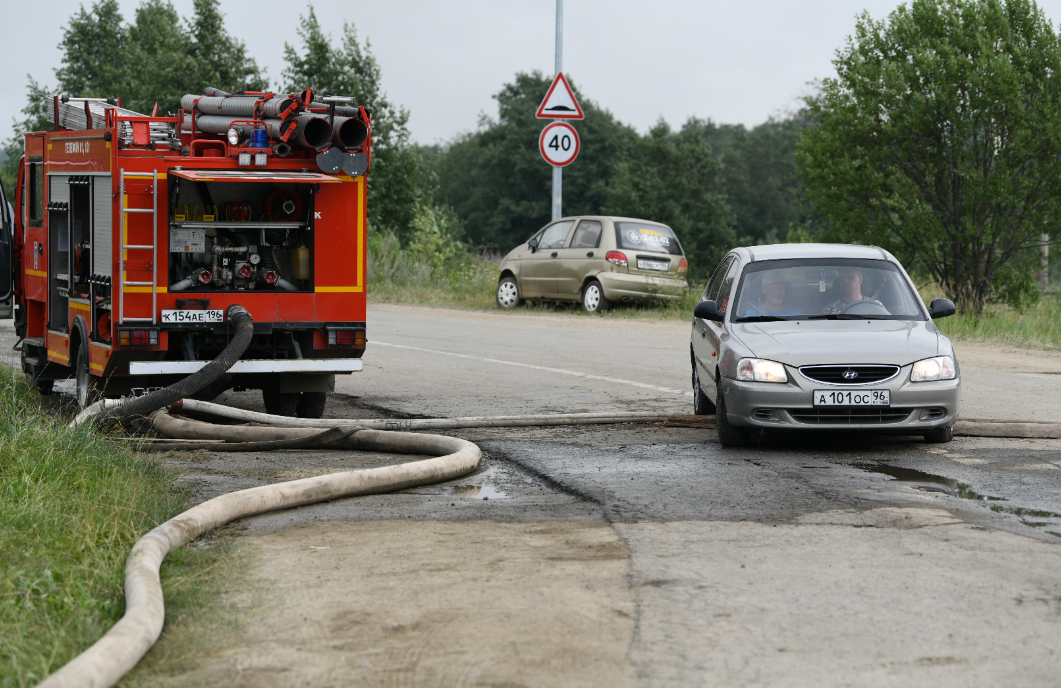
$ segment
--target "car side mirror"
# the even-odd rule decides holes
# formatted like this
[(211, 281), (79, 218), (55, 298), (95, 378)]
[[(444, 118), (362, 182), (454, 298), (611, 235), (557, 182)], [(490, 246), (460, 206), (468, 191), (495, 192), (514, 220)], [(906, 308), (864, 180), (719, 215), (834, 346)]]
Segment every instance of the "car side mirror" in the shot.
[(699, 303), (694, 309), (693, 315), (697, 318), (722, 322), (725, 316), (724, 312), (720, 311), (716, 302), (712, 300), (707, 300)]
[(956, 312), (955, 304), (950, 300), (945, 298), (936, 298), (931, 303), (929, 307), (929, 315), (933, 320), (954, 315)]
[(537, 237), (533, 237), (528, 242), (528, 246), (533, 253), (538, 249), (539, 241)]

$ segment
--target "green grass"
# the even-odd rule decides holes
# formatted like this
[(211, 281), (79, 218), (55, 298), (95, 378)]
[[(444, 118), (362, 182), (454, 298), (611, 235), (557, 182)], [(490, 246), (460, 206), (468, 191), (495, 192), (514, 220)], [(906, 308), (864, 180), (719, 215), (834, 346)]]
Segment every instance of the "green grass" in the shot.
[[(93, 643), (119, 619), (124, 610), (123, 582), (125, 561), (132, 544), (150, 529), (188, 507), (187, 495), (177, 488), (176, 475), (153, 455), (136, 455), (117, 441), (86, 428), (68, 430), (64, 424), (70, 414), (51, 398), (42, 398), (28, 388), (20, 374), (6, 366), (0, 366), (0, 687), (32, 686)], [(162, 568), (167, 610), (166, 638), (189, 617), (217, 594), (226, 546), (222, 538), (214, 547), (183, 547), (170, 554)], [(150, 663), (156, 673), (171, 671), (175, 663), (154, 659)]]
[[(1030, 348), (1047, 349), (1061, 349), (1061, 294), (1046, 293), (1037, 302), (1021, 309), (998, 303), (988, 303), (980, 316), (959, 312), (955, 315), (938, 321), (938, 328), (948, 336), (957, 340), (982, 341)], [(926, 304), (930, 303), (932, 299), (943, 296), (942, 292), (934, 285), (926, 285), (919, 290)]]

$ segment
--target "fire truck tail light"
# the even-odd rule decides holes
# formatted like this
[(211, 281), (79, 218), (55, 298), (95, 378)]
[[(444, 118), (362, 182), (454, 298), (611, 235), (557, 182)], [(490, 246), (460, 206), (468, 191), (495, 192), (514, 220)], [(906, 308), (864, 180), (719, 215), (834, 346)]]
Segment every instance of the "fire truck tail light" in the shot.
[(119, 345), (125, 347), (157, 347), (159, 342), (159, 331), (151, 329), (137, 329), (133, 330), (119, 330)]
[(250, 152), (241, 152), (238, 156), (238, 164), (241, 166), (250, 166), (252, 161)]
[(628, 267), (628, 260), (624, 253), (617, 251), (608, 251), (605, 257), (608, 262), (623, 267)]
[(266, 166), (268, 163), (268, 154), (261, 152), (254, 154), (254, 162), (255, 166)]
[(328, 328), (328, 346), (364, 348), (366, 339), (364, 330), (358, 329), (352, 329)]

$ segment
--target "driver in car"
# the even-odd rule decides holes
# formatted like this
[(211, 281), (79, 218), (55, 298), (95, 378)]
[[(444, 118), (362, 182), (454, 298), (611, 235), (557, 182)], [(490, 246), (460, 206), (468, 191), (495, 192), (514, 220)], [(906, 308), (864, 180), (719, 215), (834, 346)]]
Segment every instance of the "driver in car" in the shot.
[(822, 314), (839, 314), (844, 312), (848, 307), (857, 302), (875, 304), (883, 308), (883, 304), (877, 300), (863, 297), (861, 289), (864, 279), (861, 269), (855, 267), (841, 267), (836, 282), (840, 298), (823, 308)]
[(783, 273), (776, 271), (768, 271), (763, 278), (761, 289), (765, 298), (761, 305), (752, 305), (744, 316), (750, 318), (768, 316), (790, 316), (799, 315), (800, 311), (793, 307), (784, 305), (787, 288)]

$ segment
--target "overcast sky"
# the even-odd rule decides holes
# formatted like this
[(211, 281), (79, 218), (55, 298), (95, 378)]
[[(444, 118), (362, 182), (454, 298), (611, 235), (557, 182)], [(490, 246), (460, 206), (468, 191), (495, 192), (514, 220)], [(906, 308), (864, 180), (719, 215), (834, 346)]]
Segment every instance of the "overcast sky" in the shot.
[[(901, 4), (896, 0), (821, 0), (799, 3), (788, 0), (745, 0), (739, 3), (705, 0), (565, 0), (564, 71), (585, 95), (644, 133), (660, 116), (676, 125), (692, 116), (752, 126), (794, 108), (808, 81), (832, 75), (831, 58), (853, 30), (856, 14), (865, 9), (879, 19)], [(384, 0), (317, 0), (314, 4), (322, 25), (338, 40), (344, 20), (355, 25), (361, 38), (368, 38), (383, 70), (383, 86), (391, 101), (408, 107), (413, 138), (420, 143), (438, 143), (476, 127), (480, 113), (497, 114), (492, 96), (519, 71), (541, 70), (551, 76), (554, 66), (555, 0)], [(54, 85), (54, 69), (59, 66), (62, 29), (81, 3), (74, 0), (54, 0), (44, 3), (3, 0), (4, 69), (0, 70), (0, 137), (9, 138), (12, 120), (24, 103), (26, 72), (44, 84)], [(283, 66), (283, 42), (297, 43), (298, 14), (308, 6), (288, 0), (220, 0), (230, 31), (240, 37), (275, 86)], [(1054, 23), (1061, 17), (1061, 0), (1039, 2)], [(119, 0), (124, 15), (130, 19), (140, 0)], [(172, 0), (181, 16), (191, 15), (192, 0)]]

